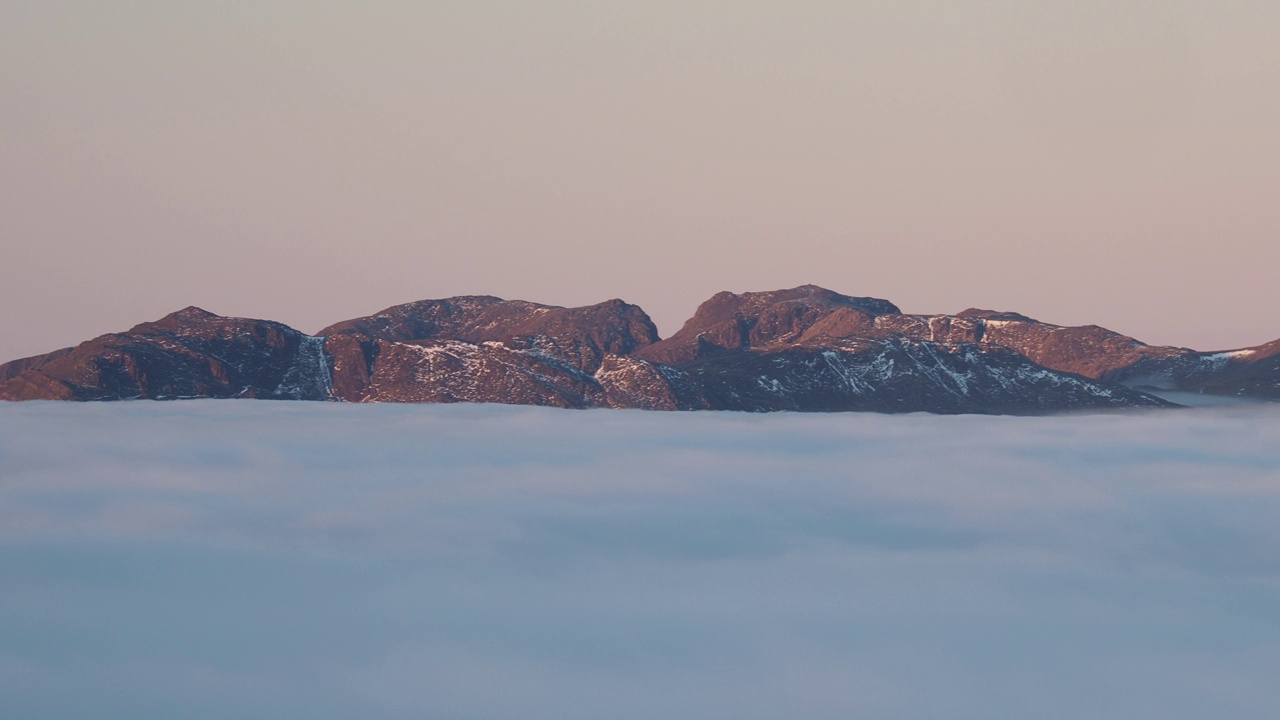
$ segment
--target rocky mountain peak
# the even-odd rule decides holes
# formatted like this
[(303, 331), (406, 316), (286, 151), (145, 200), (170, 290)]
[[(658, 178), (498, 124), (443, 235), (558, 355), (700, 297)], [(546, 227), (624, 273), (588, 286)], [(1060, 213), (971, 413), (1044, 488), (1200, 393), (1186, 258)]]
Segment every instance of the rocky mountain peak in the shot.
[(1039, 321), (1016, 312), (1007, 312), (973, 308), (969, 308), (956, 314), (955, 317), (970, 318), (974, 318), (990, 320), (1010, 321), (1032, 323), (1038, 323)]
[(693, 317), (674, 335), (639, 352), (639, 356), (653, 361), (676, 364), (714, 355), (720, 352), (763, 347), (773, 344), (800, 341), (807, 331), (827, 319), (823, 326), (831, 331), (837, 326), (852, 328), (864, 326), (868, 320), (880, 315), (900, 313), (898, 307), (889, 301), (877, 298), (848, 296), (814, 285), (804, 285), (795, 288), (773, 291), (740, 293), (720, 292), (699, 306)]
[[(503, 344), (514, 350), (541, 353), (560, 360), (583, 372), (594, 373), (608, 354), (626, 355), (659, 340), (655, 324), (641, 308), (618, 299), (587, 306), (569, 308), (487, 296), (465, 296), (434, 300), (424, 300), (391, 307), (378, 313), (337, 323), (319, 332), (328, 338), (327, 348), (341, 367), (356, 368), (363, 364), (367, 376), (339, 390), (348, 394), (363, 392), (364, 382), (374, 382), (373, 361), (394, 343), (424, 345), (428, 343), (459, 342), (475, 345), (492, 342)], [(399, 350), (394, 357), (410, 357)]]
[(139, 324), (130, 329), (128, 333), (140, 333), (138, 334), (173, 332), (183, 328), (187, 328), (205, 325), (210, 321), (222, 319), (222, 316), (210, 312), (196, 306), (190, 306), (168, 314), (158, 320)]
[(479, 295), (416, 301), (331, 325), (312, 337), (272, 321), (220, 316), (192, 306), (121, 333), (108, 334), (69, 348), (0, 365), (0, 399), (112, 400), (138, 398), (237, 397), (383, 402), (500, 402), (585, 407), (638, 407), (657, 409), (930, 411), (935, 412), (1030, 412), (1103, 407), (1156, 407), (1165, 403), (1143, 389), (1280, 399), (1280, 342), (1216, 354), (1149, 345), (1097, 326), (1063, 327), (1015, 313), (971, 308), (955, 315), (906, 315), (887, 300), (843, 295), (816, 285), (765, 292), (717, 293), (673, 336), (662, 341), (644, 310), (616, 298), (588, 306), (564, 307)]
[(193, 306), (171, 313), (158, 320), (137, 325), (127, 332), (103, 335), (66, 350), (26, 360), (24, 369), (0, 386), (0, 399), (38, 399), (111, 400), (141, 398), (244, 397), (291, 399), (326, 399), (329, 392), (328, 366), (320, 341), (277, 322), (220, 316)]

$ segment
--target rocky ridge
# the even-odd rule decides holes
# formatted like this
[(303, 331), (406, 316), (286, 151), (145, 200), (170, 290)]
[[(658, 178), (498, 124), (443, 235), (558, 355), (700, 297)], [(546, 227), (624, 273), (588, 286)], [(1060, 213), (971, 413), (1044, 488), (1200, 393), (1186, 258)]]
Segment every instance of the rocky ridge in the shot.
[(323, 349), (323, 340), (274, 322), (220, 316), (190, 306), (154, 322), (140, 324), (126, 332), (105, 335), (66, 349), (0, 366), (0, 372), (9, 373), (11, 365), (21, 369), (0, 385), (0, 399), (103, 400), (203, 398), (245, 398), (321, 400), (330, 399), (330, 362)]
[(476, 295), (414, 302), (333, 324), (311, 336), (275, 322), (221, 317), (195, 307), (69, 348), (0, 365), (0, 399), (109, 400), (143, 398), (235, 397), (362, 402), (492, 402), (581, 408), (618, 407), (675, 410), (691, 409), (977, 413), (1031, 413), (1170, 405), (1147, 391), (1175, 391), (1280, 400), (1280, 342), (1220, 354), (1148, 345), (1098, 326), (1062, 327), (1012, 313), (973, 309), (950, 315), (906, 315), (886, 299), (846, 296), (814, 285), (770, 292), (717, 294), (705, 302), (677, 333), (662, 340), (644, 310), (617, 299), (574, 309)]

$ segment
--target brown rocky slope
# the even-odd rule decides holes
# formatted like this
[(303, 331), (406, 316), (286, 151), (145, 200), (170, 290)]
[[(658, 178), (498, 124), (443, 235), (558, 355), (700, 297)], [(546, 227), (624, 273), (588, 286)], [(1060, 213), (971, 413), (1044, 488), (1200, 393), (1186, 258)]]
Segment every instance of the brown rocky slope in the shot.
[(952, 315), (908, 315), (886, 300), (842, 295), (814, 285), (769, 292), (714, 295), (675, 335), (663, 340), (641, 308), (616, 300), (573, 309), (476, 295), (414, 302), (331, 325), (312, 337), (272, 321), (226, 318), (193, 308), (64, 350), (0, 365), (0, 399), (102, 400), (140, 398), (243, 397), (370, 402), (492, 402), (577, 407), (629, 407), (655, 409), (838, 410), (1021, 413), (1166, 405), (1141, 388), (1280, 399), (1280, 342), (1229, 353), (1201, 353), (1183, 348), (1155, 347), (1097, 326), (1061, 327), (1016, 314), (972, 309)]

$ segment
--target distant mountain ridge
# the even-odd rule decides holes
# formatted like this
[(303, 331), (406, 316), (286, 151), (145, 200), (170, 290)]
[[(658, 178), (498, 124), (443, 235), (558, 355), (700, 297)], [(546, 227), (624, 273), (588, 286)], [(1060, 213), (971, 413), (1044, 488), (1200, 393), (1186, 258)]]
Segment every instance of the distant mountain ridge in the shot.
[(76, 346), (0, 365), (0, 400), (93, 400), (205, 398), (250, 398), (361, 402), (479, 402), (615, 408), (905, 412), (1025, 414), (1075, 410), (1171, 406), (1152, 392), (1173, 391), (1280, 401), (1280, 340), (1253, 348), (1215, 353), (1149, 345), (1098, 326), (1066, 327), (1043, 323), (1017, 313), (971, 309), (952, 315), (906, 314), (888, 300), (850, 296), (810, 285), (768, 292), (719, 293), (704, 302), (678, 332), (663, 340), (642, 308), (617, 300), (572, 309), (480, 295), (417, 301), (330, 325), (313, 337), (272, 321), (222, 317), (193, 307)]

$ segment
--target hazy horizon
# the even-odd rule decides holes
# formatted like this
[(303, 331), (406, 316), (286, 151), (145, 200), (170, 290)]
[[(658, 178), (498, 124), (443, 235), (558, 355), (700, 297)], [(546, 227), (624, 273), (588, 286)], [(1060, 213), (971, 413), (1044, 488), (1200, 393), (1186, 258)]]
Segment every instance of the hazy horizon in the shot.
[(665, 337), (715, 292), (767, 290), (812, 283), (851, 295), (883, 297), (914, 313), (946, 313), (972, 307), (1017, 311), (1057, 325), (1098, 324), (1147, 342), (1218, 351), (1280, 339), (1280, 287), (1272, 277), (1280, 259), (1280, 133), (1280, 5), (1252, 0), (945, 2), (941, 0), (746, 2), (391, 2), (362, 5), (291, 1), (108, 4), (70, 0), (0, 6), (0, 357), (0, 361), (53, 350), (196, 304), (219, 314), (274, 319), (311, 333), (329, 323), (416, 299), (480, 293), (573, 307), (619, 297), (648, 310)]

